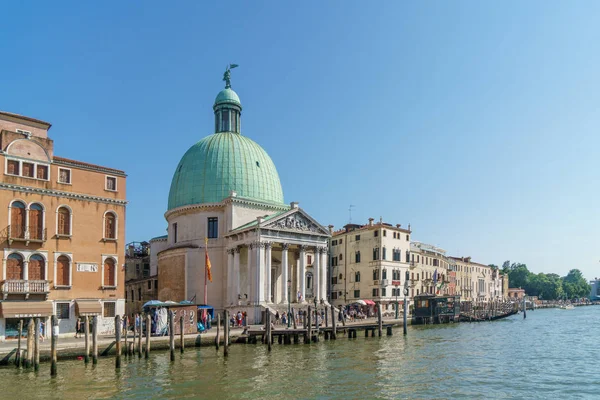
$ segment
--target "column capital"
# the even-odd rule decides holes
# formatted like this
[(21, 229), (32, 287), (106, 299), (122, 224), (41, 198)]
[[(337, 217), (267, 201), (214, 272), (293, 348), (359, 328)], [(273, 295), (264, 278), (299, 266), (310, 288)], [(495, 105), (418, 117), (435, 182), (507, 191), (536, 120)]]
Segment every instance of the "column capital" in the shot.
[(264, 247), (267, 249), (271, 249), (273, 244), (271, 243), (273, 242), (264, 242)]
[(228, 249), (227, 250), (227, 254), (232, 255), (234, 254), (235, 250), (235, 248), (230, 248)]
[(234, 249), (235, 253), (239, 254), (241, 250), (241, 246), (236, 246)]
[(282, 249), (283, 250), (287, 251), (288, 250), (290, 245), (288, 244), (290, 243), (281, 243)]
[(300, 251), (301, 252), (306, 252), (307, 249), (308, 251), (309, 247), (310, 246), (305, 245), (301, 245), (300, 247), (299, 245)]

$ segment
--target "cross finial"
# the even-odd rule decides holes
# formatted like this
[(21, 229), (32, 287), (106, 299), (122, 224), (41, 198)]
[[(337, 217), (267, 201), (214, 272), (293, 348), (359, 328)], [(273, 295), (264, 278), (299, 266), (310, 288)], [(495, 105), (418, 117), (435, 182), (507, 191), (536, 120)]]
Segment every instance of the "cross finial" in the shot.
[(231, 88), (231, 72), (230, 74), (231, 69), (238, 67), (238, 65), (236, 64), (229, 64), (226, 68), (226, 70), (223, 77), (223, 81), (227, 82), (225, 88)]

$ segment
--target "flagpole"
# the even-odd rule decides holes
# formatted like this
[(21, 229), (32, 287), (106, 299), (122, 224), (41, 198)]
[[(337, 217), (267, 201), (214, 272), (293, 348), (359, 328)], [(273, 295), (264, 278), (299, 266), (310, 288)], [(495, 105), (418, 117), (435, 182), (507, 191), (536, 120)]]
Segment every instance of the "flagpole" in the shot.
[[(205, 265), (205, 270), (204, 289), (204, 305), (206, 305), (208, 304), (207, 299), (207, 293), (208, 271), (208, 267)], [(209, 238), (205, 237), (205, 251), (207, 254), (208, 248), (207, 250), (208, 239)], [(205, 259), (205, 263), (206, 265), (206, 257)]]

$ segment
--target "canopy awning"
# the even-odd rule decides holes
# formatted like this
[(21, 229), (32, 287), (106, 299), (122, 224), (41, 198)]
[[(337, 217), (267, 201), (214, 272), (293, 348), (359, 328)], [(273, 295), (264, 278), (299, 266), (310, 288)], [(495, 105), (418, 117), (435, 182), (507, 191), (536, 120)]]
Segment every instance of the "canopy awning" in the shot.
[(365, 300), (363, 301), (367, 304), (365, 305), (375, 305), (375, 302), (371, 300)]
[(79, 316), (93, 316), (102, 315), (102, 305), (99, 300), (85, 300), (78, 299), (76, 302), (76, 314)]
[(53, 307), (52, 302), (48, 301), (4, 301), (0, 303), (0, 315), (4, 318), (19, 318), (42, 317), (52, 316), (53, 312)]

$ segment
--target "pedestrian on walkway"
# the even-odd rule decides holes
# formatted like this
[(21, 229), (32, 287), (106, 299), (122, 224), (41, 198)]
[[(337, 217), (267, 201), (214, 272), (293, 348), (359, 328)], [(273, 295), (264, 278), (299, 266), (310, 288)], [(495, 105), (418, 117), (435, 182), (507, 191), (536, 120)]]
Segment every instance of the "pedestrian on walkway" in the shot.
[(79, 338), (79, 334), (81, 333), (82, 326), (82, 322), (80, 317), (78, 317), (76, 323), (76, 329), (75, 338)]

